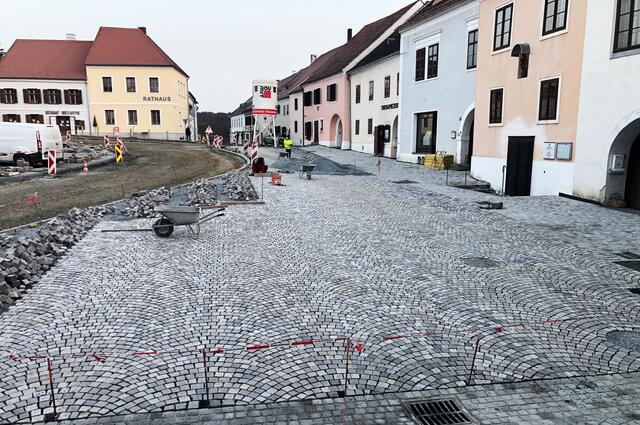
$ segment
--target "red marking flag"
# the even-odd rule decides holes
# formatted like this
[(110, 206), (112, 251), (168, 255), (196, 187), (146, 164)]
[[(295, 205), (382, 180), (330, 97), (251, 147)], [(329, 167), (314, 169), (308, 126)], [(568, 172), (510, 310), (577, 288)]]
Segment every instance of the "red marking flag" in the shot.
[(29, 205), (33, 205), (36, 203), (39, 196), (38, 197), (38, 192), (35, 192), (32, 196), (28, 198), (26, 202), (28, 206)]

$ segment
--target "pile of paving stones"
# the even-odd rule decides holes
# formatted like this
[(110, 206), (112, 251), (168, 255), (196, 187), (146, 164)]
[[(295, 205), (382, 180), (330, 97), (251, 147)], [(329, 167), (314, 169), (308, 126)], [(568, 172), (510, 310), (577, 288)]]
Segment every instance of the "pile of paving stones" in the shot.
[(72, 140), (65, 143), (64, 154), (65, 162), (72, 163), (82, 163), (85, 161), (90, 161), (101, 158), (101, 157), (110, 153), (102, 144), (86, 144), (80, 140)]
[(229, 173), (224, 179), (223, 188), (223, 192), (230, 200), (245, 200), (247, 201), (259, 199), (258, 195), (246, 172)]
[(64, 215), (60, 215), (41, 227), (33, 236), (16, 238), (5, 235), (0, 239), (0, 313), (12, 305), (46, 273), (55, 263), (62, 256), (72, 247), (106, 214), (112, 212), (112, 207), (93, 207), (85, 209), (74, 208)]
[(19, 166), (0, 166), (0, 177), (5, 177), (14, 176), (24, 172), (28, 171), (30, 168), (29, 164), (25, 162), (19, 161)]
[(210, 179), (199, 179), (193, 183), (189, 188), (187, 198), (187, 205), (192, 206), (211, 205), (215, 203), (217, 199), (217, 181)]
[(168, 203), (172, 197), (169, 189), (165, 187), (162, 187), (157, 189), (149, 191), (135, 193), (129, 201), (127, 207), (124, 208), (123, 213), (126, 217), (133, 218), (148, 218), (157, 216), (158, 214), (154, 211), (157, 206)]

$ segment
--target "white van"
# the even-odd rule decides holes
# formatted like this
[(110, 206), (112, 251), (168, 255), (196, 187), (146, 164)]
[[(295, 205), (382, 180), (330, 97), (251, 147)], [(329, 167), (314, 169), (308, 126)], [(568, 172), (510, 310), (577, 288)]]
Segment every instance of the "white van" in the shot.
[[(46, 157), (43, 153), (55, 148), (57, 158), (62, 158), (63, 152), (63, 141), (59, 128), (53, 125), (12, 123), (0, 123), (0, 161), (9, 161), (15, 164), (17, 160), (22, 159), (27, 161), (32, 165), (42, 163)], [(40, 136), (41, 146), (37, 141), (37, 135), (38, 131)]]

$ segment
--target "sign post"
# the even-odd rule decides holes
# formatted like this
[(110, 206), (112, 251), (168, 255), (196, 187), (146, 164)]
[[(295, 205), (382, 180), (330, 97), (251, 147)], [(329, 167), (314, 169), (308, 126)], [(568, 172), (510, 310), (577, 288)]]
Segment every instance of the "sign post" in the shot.
[(122, 148), (120, 144), (118, 142), (115, 146), (116, 162), (119, 165), (123, 164), (123, 159)]
[(211, 144), (210, 140), (210, 136), (213, 132), (213, 131), (210, 125), (209, 125), (205, 131), (207, 141), (207, 145), (209, 145)]
[(47, 157), (48, 163), (48, 173), (51, 177), (55, 177), (56, 175), (57, 170), (56, 151), (54, 150), (49, 150), (48, 153)]

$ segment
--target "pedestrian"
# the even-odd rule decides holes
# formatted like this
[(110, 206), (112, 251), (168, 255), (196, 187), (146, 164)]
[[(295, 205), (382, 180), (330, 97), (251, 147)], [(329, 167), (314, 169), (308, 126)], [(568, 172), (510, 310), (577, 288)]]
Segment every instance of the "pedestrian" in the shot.
[(185, 132), (187, 141), (191, 141), (191, 131), (190, 127), (187, 126)]
[(289, 136), (286, 136), (284, 140), (284, 147), (288, 158), (291, 158), (292, 149), (293, 143)]

